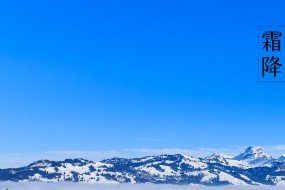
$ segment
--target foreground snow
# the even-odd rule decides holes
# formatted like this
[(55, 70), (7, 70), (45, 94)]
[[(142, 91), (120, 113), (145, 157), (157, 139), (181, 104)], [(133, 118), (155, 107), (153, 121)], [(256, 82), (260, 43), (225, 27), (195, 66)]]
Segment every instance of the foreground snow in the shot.
[(0, 190), (8, 188), (10, 190), (21, 190), (25, 189), (32, 190), (159, 190), (215, 190), (284, 190), (285, 186), (230, 186), (208, 187), (196, 185), (187, 185), (183, 186), (179, 185), (169, 185), (147, 184), (91, 184), (85, 183), (63, 182), (54, 183), (34, 182), (19, 182), (21, 183), (13, 182), (0, 182)]

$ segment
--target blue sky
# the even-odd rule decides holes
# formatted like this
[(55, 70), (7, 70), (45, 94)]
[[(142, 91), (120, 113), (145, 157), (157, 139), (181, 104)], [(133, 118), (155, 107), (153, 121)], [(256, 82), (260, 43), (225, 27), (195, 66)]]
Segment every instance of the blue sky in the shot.
[(113, 0), (99, 1), (46, 1), (26, 1), (0, 2), (0, 124), (1, 130), (0, 147), (1, 153), (32, 153), (48, 151), (96, 151), (134, 149), (187, 149), (232, 147), (254, 145), (271, 146), (284, 144), (285, 102), (285, 83), (257, 83), (257, 26), (261, 24), (284, 24), (284, 1), (224, 1), (218, 0), (188, 1), (184, 0), (142, 1)]

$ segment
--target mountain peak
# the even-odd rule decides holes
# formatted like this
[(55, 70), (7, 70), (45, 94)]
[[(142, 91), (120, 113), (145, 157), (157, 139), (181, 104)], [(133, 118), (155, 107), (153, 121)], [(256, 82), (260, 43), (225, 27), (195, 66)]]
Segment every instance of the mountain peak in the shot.
[(205, 158), (205, 159), (211, 163), (227, 163), (227, 159), (231, 158), (230, 157), (224, 154), (220, 153), (219, 154), (216, 153), (212, 154), (212, 155)]
[(50, 166), (51, 162), (50, 161), (46, 159), (41, 159), (43, 160), (39, 160), (34, 162), (29, 165), (31, 167), (39, 167), (42, 166), (40, 167)]
[(262, 148), (263, 147), (255, 147), (252, 146), (248, 147), (245, 151), (245, 153), (252, 155), (257, 156), (257, 157), (264, 154)]
[(235, 160), (244, 161), (245, 161), (251, 164), (256, 165), (261, 165), (269, 162), (270, 159), (271, 161), (271, 157), (264, 153), (261, 147), (257, 147), (249, 146), (245, 151), (245, 152), (239, 155), (234, 158)]
[(222, 153), (215, 153), (211, 155), (205, 158), (230, 158), (230, 156), (228, 156)]
[(235, 158), (239, 157), (237, 158), (240, 160), (250, 159), (264, 157), (269, 157), (263, 152), (262, 147), (255, 147), (251, 146), (249, 147), (245, 150), (246, 151)]
[(66, 159), (62, 162), (72, 164), (80, 164), (91, 163), (93, 162), (86, 159), (80, 158), (69, 159), (71, 158), (68, 159)]
[(282, 155), (282, 156), (278, 158), (278, 160), (283, 161), (285, 161), (285, 154)]

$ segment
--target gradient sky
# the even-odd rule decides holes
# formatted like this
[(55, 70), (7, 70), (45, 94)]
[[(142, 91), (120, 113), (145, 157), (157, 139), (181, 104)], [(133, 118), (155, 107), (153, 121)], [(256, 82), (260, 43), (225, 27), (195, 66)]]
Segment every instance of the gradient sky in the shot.
[(207, 147), (211, 148), (255, 145), (270, 146), (284, 144), (285, 125), (285, 83), (257, 83), (257, 26), (261, 24), (284, 24), (284, 13), (285, 1), (240, 1), (203, 0), (199, 1), (175, 0), (151, 0), (133, 1), (129, 0), (79, 1), (61, 1), (51, 0), (29, 1), (1, 1), (0, 6), (0, 127), (1, 131), (0, 148), (1, 153), (30, 153), (48, 151), (71, 150), (91, 151), (116, 150), (141, 148), (156, 149), (169, 148), (192, 149)]

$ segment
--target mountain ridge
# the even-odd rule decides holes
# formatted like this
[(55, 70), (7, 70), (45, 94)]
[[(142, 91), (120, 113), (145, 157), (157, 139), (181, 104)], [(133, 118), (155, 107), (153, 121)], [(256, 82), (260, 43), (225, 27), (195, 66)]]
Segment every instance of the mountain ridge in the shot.
[(285, 160), (283, 156), (277, 159), (271, 157), (264, 153), (261, 147), (248, 147), (245, 152), (233, 157), (222, 154), (216, 154), (203, 158), (195, 157), (183, 154), (164, 154), (156, 156), (147, 156), (139, 158), (111, 158), (96, 162), (88, 160), (82, 158), (68, 159), (61, 161), (39, 160), (32, 163), (24, 167), (0, 169), (0, 181), (10, 181), (21, 182), (32, 181), (49, 182), (66, 181), (96, 183), (144, 183), (167, 184), (177, 184), (182, 185), (193, 184), (197, 184), (209, 186), (228, 185), (281, 185), (285, 184)]

